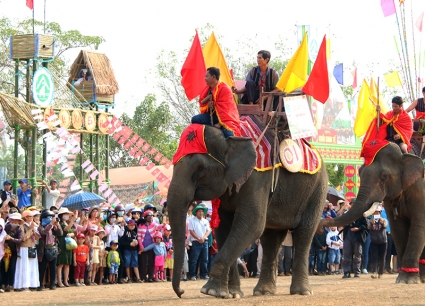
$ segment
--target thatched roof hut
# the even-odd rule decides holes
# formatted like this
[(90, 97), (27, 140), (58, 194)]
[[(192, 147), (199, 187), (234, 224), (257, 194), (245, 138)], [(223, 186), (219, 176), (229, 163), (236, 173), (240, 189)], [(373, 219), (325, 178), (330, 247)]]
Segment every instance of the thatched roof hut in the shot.
[(83, 85), (81, 89), (77, 86), (74, 87), (83, 94), (88, 101), (100, 101), (112, 103), (114, 99), (113, 96), (119, 91), (119, 87), (114, 75), (111, 63), (106, 55), (96, 51), (82, 50), (72, 65), (68, 82), (72, 84), (80, 78), (80, 73), (82, 69), (87, 69), (90, 73), (92, 80), (87, 82), (85, 80), (86, 88), (92, 87), (90, 90), (91, 97), (83, 92), (86, 91)]

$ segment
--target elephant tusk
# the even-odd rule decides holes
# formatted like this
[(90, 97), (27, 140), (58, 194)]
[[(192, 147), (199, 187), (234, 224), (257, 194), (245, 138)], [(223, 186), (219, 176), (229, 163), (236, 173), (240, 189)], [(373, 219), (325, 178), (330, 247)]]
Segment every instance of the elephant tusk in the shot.
[(380, 202), (374, 202), (369, 209), (365, 212), (364, 212), (363, 216), (366, 217), (368, 217), (374, 213), (379, 205), (380, 205)]

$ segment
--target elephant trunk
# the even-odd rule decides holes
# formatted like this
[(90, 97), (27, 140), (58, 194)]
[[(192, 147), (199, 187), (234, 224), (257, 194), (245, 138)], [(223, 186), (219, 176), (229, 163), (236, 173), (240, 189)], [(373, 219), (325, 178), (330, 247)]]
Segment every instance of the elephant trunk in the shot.
[(372, 206), (370, 206), (371, 201), (369, 200), (372, 198), (370, 193), (371, 189), (368, 185), (364, 184), (366, 185), (361, 186), (360, 191), (356, 200), (353, 204), (350, 210), (338, 217), (333, 219), (323, 219), (320, 221), (319, 228), (324, 227), (322, 226), (329, 227), (336, 227), (345, 226), (353, 222), (363, 216), (370, 213), (373, 208), (372, 214), (376, 209), (376, 208), (379, 203), (377, 200), (374, 200)]
[(185, 290), (180, 288), (180, 281), (182, 273), (185, 255), (186, 227), (186, 216), (188, 207), (193, 199), (193, 195), (188, 188), (189, 184), (177, 183), (172, 180), (168, 193), (167, 204), (171, 228), (173, 235), (174, 259), (174, 267), (172, 279), (172, 283), (173, 289), (180, 299)]

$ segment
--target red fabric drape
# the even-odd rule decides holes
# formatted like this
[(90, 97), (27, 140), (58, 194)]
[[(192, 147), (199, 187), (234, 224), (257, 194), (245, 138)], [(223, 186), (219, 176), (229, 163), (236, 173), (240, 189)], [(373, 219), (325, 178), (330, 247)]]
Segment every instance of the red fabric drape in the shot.
[(402, 109), (400, 115), (394, 115), (394, 112), (391, 110), (385, 114), (385, 115), (381, 113), (380, 117), (384, 122), (388, 124), (392, 124), (396, 132), (401, 136), (401, 140), (408, 146), (408, 152), (411, 148), (410, 140), (413, 132), (413, 126), (412, 121), (409, 115)]
[(206, 145), (204, 141), (204, 132), (205, 126), (198, 124), (191, 124), (184, 130), (182, 134), (180, 139), (179, 146), (173, 158), (172, 163), (176, 164), (180, 159), (189, 154), (208, 154), (207, 150)]
[[(236, 104), (233, 97), (233, 94), (229, 86), (220, 81), (212, 91), (212, 99), (214, 103), (214, 108), (218, 118), (220, 124), (226, 129), (233, 132), (235, 136), (241, 136), (241, 130), (240, 126), (239, 115)], [(201, 104), (201, 101), (208, 95), (210, 88), (209, 86), (205, 87), (200, 96), (199, 102), (201, 111), (202, 114), (208, 112), (208, 108)]]
[(218, 210), (220, 206), (220, 198), (219, 200), (218, 198), (211, 201), (212, 203), (212, 213), (211, 217), (210, 226), (213, 230), (214, 229), (218, 227), (220, 223), (220, 219), (219, 217)]

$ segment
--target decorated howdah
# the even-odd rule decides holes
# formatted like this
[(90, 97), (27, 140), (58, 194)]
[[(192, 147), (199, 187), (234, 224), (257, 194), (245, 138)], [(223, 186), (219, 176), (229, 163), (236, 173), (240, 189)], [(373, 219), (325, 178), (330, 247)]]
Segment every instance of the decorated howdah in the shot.
[(18, 35), (10, 36), (10, 49), (9, 55), (10, 59), (20, 59), (20, 60), (41, 58), (44, 59), (49, 59), (54, 57), (55, 37), (51, 35), (41, 34), (26, 34), (24, 35)]

